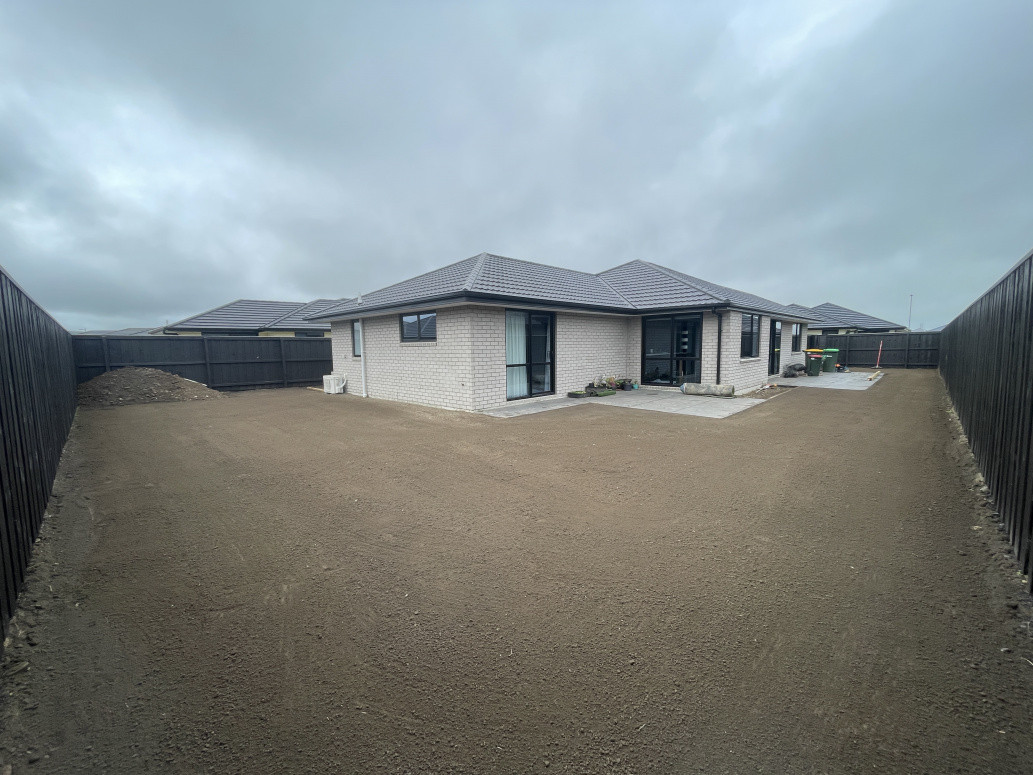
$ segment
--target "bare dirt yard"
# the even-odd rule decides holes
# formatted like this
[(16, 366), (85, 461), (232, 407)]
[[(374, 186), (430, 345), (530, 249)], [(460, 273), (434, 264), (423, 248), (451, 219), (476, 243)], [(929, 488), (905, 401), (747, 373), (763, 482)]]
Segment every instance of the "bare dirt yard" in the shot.
[(936, 373), (894, 371), (868, 391), (794, 390), (723, 421), (588, 405), (506, 420), (296, 389), (232, 394), (220, 400), (80, 409), (4, 658), (0, 768), (15, 773), (685, 773), (1029, 773), (1033, 740), (1033, 612), (965, 463)]

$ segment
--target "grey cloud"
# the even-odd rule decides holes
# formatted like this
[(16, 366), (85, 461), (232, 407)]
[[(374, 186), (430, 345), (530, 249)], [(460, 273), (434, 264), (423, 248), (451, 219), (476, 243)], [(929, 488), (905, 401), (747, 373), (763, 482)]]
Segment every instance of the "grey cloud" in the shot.
[[(787, 302), (835, 302), (901, 321), (911, 292), (927, 326), (945, 322), (1029, 248), (1031, 100), (1024, 97), (1033, 56), (1020, 40), (1033, 18), (1028, 3), (940, 4), (935, 15), (923, 4), (849, 4), (826, 19), (830, 4), (538, 3), (129, 3), (11, 3), (0, 18), (12, 41), (0, 62), (14, 77), (0, 92), (0, 138), (10, 150), (0, 162), (0, 208), (27, 207), (53, 230), (49, 238), (0, 222), (4, 263), (29, 290), (70, 322), (105, 318), (147, 325), (243, 296), (287, 298), (352, 295), (484, 250), (594, 271), (641, 257)], [(69, 143), (59, 129), (70, 123), (84, 126), (83, 143)], [(4, 110), (22, 99), (35, 110)]]

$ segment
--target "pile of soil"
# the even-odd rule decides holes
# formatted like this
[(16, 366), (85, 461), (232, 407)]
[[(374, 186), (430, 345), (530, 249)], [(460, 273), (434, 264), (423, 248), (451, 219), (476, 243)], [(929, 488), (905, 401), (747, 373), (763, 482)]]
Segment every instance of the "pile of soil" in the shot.
[(78, 386), (78, 406), (83, 407), (108, 407), (144, 403), (201, 400), (221, 398), (221, 394), (200, 383), (157, 369), (137, 367), (127, 367), (108, 372)]

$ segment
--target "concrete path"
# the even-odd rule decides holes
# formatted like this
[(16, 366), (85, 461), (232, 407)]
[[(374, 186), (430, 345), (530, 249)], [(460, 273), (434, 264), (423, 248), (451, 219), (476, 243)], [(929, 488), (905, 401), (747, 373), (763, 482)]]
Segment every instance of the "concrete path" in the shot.
[(872, 376), (873, 372), (851, 371), (853, 372), (833, 372), (829, 373), (823, 372), (817, 377), (778, 378), (774, 380), (775, 384), (793, 387), (805, 387), (847, 390), (866, 390), (879, 380), (881, 376), (871, 381), (867, 378)]
[(724, 398), (683, 395), (680, 391), (639, 389), (631, 391), (619, 391), (613, 396), (575, 399), (564, 396), (536, 401), (515, 401), (497, 409), (486, 410), (481, 413), (494, 417), (506, 418), (526, 415), (590, 403), (624, 408), (722, 419), (745, 410), (757, 404), (764, 403), (762, 399), (742, 398)]

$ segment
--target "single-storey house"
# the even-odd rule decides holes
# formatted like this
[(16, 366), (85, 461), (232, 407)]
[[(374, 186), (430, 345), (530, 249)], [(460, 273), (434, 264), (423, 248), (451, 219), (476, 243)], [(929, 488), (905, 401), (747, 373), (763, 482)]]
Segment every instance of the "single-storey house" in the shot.
[(207, 336), (270, 336), (293, 337), (330, 337), (330, 327), (327, 323), (308, 320), (305, 316), (320, 312), (339, 303), (341, 299), (321, 299), (306, 303), (244, 299), (232, 302), (152, 331), (151, 334)]
[(734, 385), (738, 393), (761, 386), (789, 359), (802, 362), (809, 317), (770, 300), (712, 283), (639, 259), (593, 274), (484, 253), (330, 307), (308, 318), (331, 323), (334, 371), (347, 377), (348, 392), (441, 407), (473, 411), (496, 407), (508, 401), (567, 393), (603, 375), (637, 379), (643, 386), (676, 387), (685, 382)]
[(907, 331), (907, 327), (827, 302), (812, 308), (797, 304), (789, 304), (789, 308), (812, 319), (810, 334), (886, 333)]

